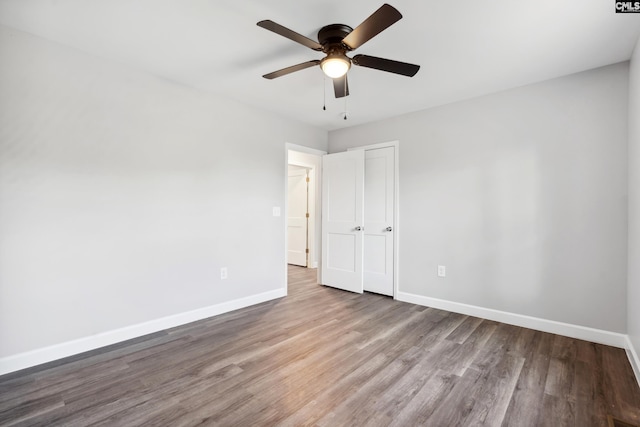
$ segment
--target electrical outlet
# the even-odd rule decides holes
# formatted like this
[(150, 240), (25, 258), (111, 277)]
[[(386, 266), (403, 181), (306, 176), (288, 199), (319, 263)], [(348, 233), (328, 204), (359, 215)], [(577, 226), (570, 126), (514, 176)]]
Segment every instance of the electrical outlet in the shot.
[(226, 267), (222, 267), (220, 270), (220, 277), (222, 280), (227, 279), (228, 275), (228, 271)]
[(437, 273), (438, 277), (446, 277), (446, 266), (442, 265), (438, 265), (437, 269)]

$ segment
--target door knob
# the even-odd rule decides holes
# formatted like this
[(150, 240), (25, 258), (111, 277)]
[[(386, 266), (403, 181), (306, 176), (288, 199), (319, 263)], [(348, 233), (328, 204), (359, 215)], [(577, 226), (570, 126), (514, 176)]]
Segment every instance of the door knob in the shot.
[(387, 232), (391, 232), (393, 230), (391, 226), (387, 227), (386, 230)]
[(361, 231), (362, 229), (362, 227), (360, 226), (356, 226), (355, 229), (357, 231)]

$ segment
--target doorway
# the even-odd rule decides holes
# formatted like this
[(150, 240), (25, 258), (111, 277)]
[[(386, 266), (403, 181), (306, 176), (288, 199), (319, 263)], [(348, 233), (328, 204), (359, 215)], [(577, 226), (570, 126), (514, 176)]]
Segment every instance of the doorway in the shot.
[(309, 179), (307, 185), (307, 208), (308, 218), (305, 217), (307, 223), (306, 244), (308, 250), (306, 267), (310, 269), (317, 269), (317, 282), (321, 284), (321, 273), (318, 267), (320, 263), (321, 221), (321, 193), (322, 157), (326, 152), (294, 144), (286, 143), (285, 148), (286, 157), (285, 206), (286, 217), (285, 226), (285, 270), (289, 272), (289, 228), (290, 224), (289, 217), (289, 170), (305, 170)]
[(305, 267), (309, 266), (309, 196), (309, 168), (289, 164), (288, 167), (288, 192), (287, 223), (287, 264)]

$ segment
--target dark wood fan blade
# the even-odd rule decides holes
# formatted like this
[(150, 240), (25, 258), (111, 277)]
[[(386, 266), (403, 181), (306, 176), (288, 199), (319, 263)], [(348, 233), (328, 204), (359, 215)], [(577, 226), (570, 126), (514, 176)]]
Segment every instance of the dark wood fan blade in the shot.
[(338, 98), (344, 97), (349, 95), (348, 82), (347, 77), (347, 73), (343, 76), (338, 78), (334, 78), (333, 81), (335, 97)]
[(402, 18), (402, 16), (398, 10), (388, 4), (384, 4), (342, 40), (344, 43), (353, 50), (356, 49), (381, 32)]
[(319, 43), (287, 28), (270, 20), (264, 20), (257, 23), (257, 25), (305, 46), (317, 51), (321, 51), (322, 47)]
[(262, 76), (267, 79), (272, 79), (276, 78), (298, 71), (314, 66), (320, 63), (319, 59), (310, 61), (288, 67), (282, 69)]
[(352, 58), (352, 63), (356, 65), (402, 75), (412, 77), (420, 70), (420, 66), (403, 62), (365, 55), (357, 55)]

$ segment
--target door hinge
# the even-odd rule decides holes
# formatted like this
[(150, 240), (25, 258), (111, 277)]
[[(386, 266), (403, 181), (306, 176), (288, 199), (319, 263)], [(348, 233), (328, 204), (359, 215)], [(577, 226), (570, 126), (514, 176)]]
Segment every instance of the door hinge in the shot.
[(309, 213), (306, 213), (306, 218), (309, 218), (310, 217)]
[(309, 248), (305, 249), (305, 253), (308, 254), (309, 253), (309, 249), (307, 249)]
[(306, 182), (310, 182), (310, 178), (308, 177), (306, 177)]

